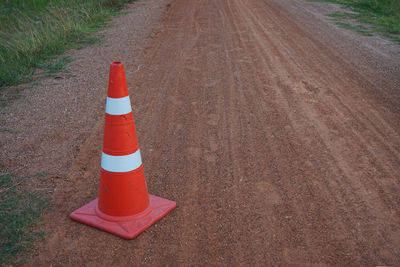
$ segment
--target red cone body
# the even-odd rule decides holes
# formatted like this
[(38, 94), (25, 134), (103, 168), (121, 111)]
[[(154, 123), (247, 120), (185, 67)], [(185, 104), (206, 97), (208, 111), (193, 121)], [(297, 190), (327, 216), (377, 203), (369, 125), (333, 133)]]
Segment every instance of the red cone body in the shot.
[(102, 158), (101, 163), (101, 174), (98, 198), (81, 208), (71, 213), (70, 218), (109, 232), (124, 238), (130, 239), (135, 237), (169, 212), (176, 207), (176, 203), (171, 201), (148, 194), (133, 118), (124, 71), (123, 64), (115, 61), (111, 65), (107, 98)]

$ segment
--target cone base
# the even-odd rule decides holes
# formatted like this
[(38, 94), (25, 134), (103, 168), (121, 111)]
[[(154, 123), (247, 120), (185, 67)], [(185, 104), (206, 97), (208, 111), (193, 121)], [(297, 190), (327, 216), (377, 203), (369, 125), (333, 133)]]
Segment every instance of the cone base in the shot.
[(124, 217), (110, 216), (100, 214), (97, 208), (98, 199), (94, 200), (70, 214), (71, 219), (84, 223), (126, 239), (132, 239), (134, 238), (168, 213), (176, 207), (176, 203), (172, 201), (149, 194), (149, 202), (150, 200), (149, 208), (143, 212), (133, 216)]

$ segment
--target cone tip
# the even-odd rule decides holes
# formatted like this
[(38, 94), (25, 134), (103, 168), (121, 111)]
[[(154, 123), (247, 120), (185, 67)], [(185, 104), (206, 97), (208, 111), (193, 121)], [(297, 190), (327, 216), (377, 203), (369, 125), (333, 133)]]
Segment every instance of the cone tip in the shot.
[(124, 70), (124, 66), (122, 62), (118, 61), (115, 61), (110, 64), (110, 68), (111, 72), (117, 71), (115, 72), (120, 72)]
[(113, 98), (119, 98), (123, 97), (128, 96), (128, 92), (127, 87), (123, 63), (118, 61), (115, 61), (110, 64), (109, 84), (107, 96)]

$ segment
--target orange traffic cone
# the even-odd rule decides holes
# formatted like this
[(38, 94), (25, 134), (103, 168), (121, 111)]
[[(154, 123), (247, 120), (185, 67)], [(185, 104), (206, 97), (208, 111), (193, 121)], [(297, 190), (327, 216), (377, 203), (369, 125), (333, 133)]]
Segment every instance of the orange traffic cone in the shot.
[(125, 76), (123, 64), (119, 62), (112, 62), (110, 69), (110, 74), (106, 108), (103, 150), (101, 161), (101, 174), (98, 198), (70, 214), (72, 219), (106, 231), (127, 239), (131, 239), (135, 237), (176, 207), (176, 203), (159, 197), (148, 194), (141, 158), (134, 125), (133, 116)]

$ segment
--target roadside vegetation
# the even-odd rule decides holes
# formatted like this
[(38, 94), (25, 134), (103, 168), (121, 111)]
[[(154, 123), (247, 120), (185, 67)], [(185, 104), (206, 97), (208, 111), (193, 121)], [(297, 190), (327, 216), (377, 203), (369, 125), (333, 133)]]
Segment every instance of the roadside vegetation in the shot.
[(133, 0), (13, 0), (1, 0), (0, 5), (0, 88), (30, 81), (39, 73), (43, 75), (63, 69), (70, 59), (63, 58), (59, 59), (55, 57), (68, 49), (87, 43), (93, 43), (98, 40), (89, 35), (104, 26), (106, 21), (118, 14), (118, 10), (123, 4)]
[(45, 192), (40, 190), (32, 191), (23, 190), (21, 186), (25, 180), (42, 177), (47, 174), (43, 172), (17, 179), (11, 172), (0, 171), (0, 266), (8, 264), (17, 264), (23, 262), (23, 257), (16, 257), (21, 255), (32, 247), (34, 241), (41, 238), (44, 233), (32, 230), (32, 228), (41, 217), (42, 211), (49, 205), (47, 198), (43, 197)]
[[(35, 84), (34, 80), (39, 77), (54, 75), (61, 71), (67, 71), (66, 65), (74, 59), (60, 55), (70, 48), (78, 48), (100, 41), (91, 34), (104, 27), (109, 19), (120, 14), (120, 9), (124, 4), (134, 0), (0, 0), (0, 115), (9, 102), (18, 98), (21, 90)], [(13, 174), (0, 169), (0, 266), (20, 263), (24, 258), (22, 254), (32, 248), (34, 241), (43, 237), (44, 233), (35, 231), (34, 226), (41, 217), (42, 212), (49, 204), (45, 192), (35, 189), (26, 188), (24, 181), (31, 179), (39, 179), (46, 174), (42, 173), (24, 177), (17, 177)], [(16, 130), (0, 127), (0, 132), (17, 133)], [(22, 87), (21, 83), (29, 83)]]
[[(391, 39), (400, 44), (400, 0), (307, 0), (313, 2), (327, 2), (341, 4), (348, 8), (350, 12), (337, 12), (327, 15), (335, 19), (337, 24), (345, 28), (354, 30), (365, 35), (372, 35), (376, 32), (386, 37)], [(356, 21), (362, 24), (355, 24), (350, 21)], [(364, 26), (368, 24), (368, 27)]]

